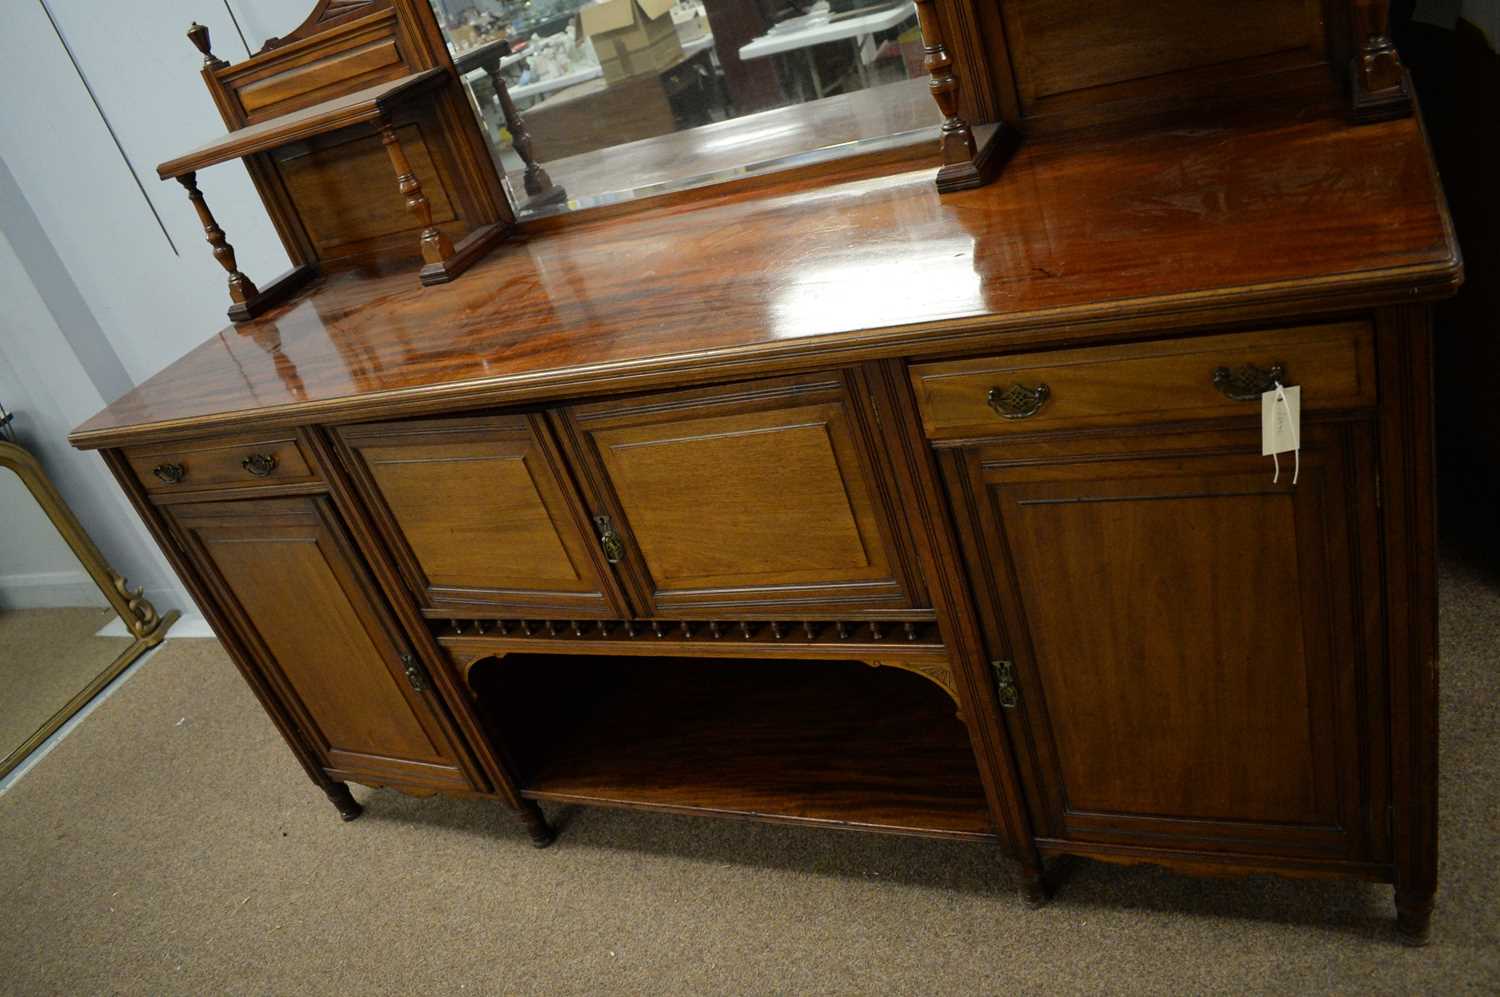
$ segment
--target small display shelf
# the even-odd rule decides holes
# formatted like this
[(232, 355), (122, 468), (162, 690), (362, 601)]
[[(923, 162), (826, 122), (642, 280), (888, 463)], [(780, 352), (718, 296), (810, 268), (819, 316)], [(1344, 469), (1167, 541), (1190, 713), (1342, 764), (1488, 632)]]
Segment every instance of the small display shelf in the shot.
[[(234, 66), (212, 54), (207, 28), (193, 23), (187, 36), (204, 57), (202, 75), (229, 132), (202, 147), (159, 164), (159, 178), (178, 181), (187, 190), (215, 256), (228, 274), (231, 320), (247, 321), (288, 297), (318, 273), (419, 259), (421, 284), (451, 281), (508, 233), (513, 222), (496, 173), (446, 54), (431, 43), (427, 13), (410, 5), (372, 4), (336, 9), (324, 2), (298, 31)], [(239, 270), (234, 250), (198, 188), (197, 171), (236, 159), (243, 160), (294, 267), (264, 287)]]
[(556, 655), (514, 655), (477, 665), (470, 676), (497, 738), (521, 772), (522, 794), (528, 798), (945, 837), (988, 839), (995, 835), (968, 736), (951, 700), (940, 687), (911, 672), (840, 661), (569, 657)]
[(159, 165), (157, 171), (161, 180), (168, 180), (237, 158), (271, 150), (284, 145), (362, 123), (382, 121), (400, 99), (420, 93), (441, 83), (447, 74), (441, 69), (435, 68), (411, 74), (322, 102), (284, 116), (260, 122), (228, 133), (202, 147)]

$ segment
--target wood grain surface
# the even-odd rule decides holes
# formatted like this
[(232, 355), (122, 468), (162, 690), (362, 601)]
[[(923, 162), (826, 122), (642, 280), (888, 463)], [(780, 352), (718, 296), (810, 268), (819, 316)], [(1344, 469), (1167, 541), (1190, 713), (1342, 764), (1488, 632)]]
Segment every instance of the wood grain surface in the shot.
[(427, 410), (726, 377), (749, 368), (790, 370), (859, 355), (927, 355), (1056, 337), (1078, 341), (1099, 320), (1176, 325), (1293, 311), (1316, 298), (1324, 308), (1441, 296), (1461, 279), (1461, 262), (1417, 118), (1351, 128), (1332, 102), (1222, 110), (1155, 129), (1075, 134), (1027, 144), (989, 187), (938, 197), (926, 170), (802, 188), (795, 183), (577, 225), (506, 245), (479, 262), (454, 286), (414, 288), (405, 268), (326, 277), (308, 293), (251, 323), (223, 331), (83, 424), (72, 439), (87, 448), (172, 433)]

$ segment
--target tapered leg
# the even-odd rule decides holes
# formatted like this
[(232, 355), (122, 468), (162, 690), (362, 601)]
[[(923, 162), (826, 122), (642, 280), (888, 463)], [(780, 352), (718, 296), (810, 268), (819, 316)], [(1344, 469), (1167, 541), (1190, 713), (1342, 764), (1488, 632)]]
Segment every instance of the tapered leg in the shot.
[(533, 801), (525, 800), (516, 814), (525, 827), (532, 840), (533, 845), (538, 848), (544, 848), (555, 842), (557, 834), (555, 830), (546, 819), (542, 809)]
[(1051, 889), (1043, 868), (1032, 868), (1022, 865), (1020, 869), (1021, 879), (1020, 889), (1021, 897), (1026, 906), (1033, 909), (1043, 906), (1051, 899)]
[(325, 791), (330, 801), (335, 805), (344, 821), (351, 821), (359, 817), (363, 812), (363, 808), (353, 797), (346, 783), (338, 782), (326, 787)]
[(1416, 893), (1405, 893), (1397, 889), (1395, 896), (1395, 903), (1397, 911), (1397, 929), (1403, 942), (1413, 946), (1424, 946), (1430, 941), (1430, 923), (1435, 897), (1434, 892)]

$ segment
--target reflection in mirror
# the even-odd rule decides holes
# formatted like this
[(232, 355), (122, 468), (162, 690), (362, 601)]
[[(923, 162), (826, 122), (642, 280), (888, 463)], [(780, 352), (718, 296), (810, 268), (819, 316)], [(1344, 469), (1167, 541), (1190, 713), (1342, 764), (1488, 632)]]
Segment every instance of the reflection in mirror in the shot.
[(520, 218), (537, 216), (672, 191), (801, 164), (936, 140), (941, 117), (928, 91), (922, 44), (913, 0), (430, 0)]
[(5, 520), (0, 528), (0, 777), (13, 769), (146, 649), (160, 642), (177, 615), (176, 610), (159, 619), (148, 602), (126, 589), (124, 579), (110, 569), (41, 470), (40, 464), (6, 432), (0, 438), (0, 510)]

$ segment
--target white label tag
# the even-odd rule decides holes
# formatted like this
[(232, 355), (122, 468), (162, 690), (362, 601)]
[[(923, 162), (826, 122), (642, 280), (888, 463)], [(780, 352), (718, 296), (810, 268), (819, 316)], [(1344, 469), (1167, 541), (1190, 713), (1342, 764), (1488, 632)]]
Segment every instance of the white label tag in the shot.
[(1262, 456), (1284, 453), (1299, 449), (1300, 431), (1300, 386), (1278, 387), (1262, 393)]

